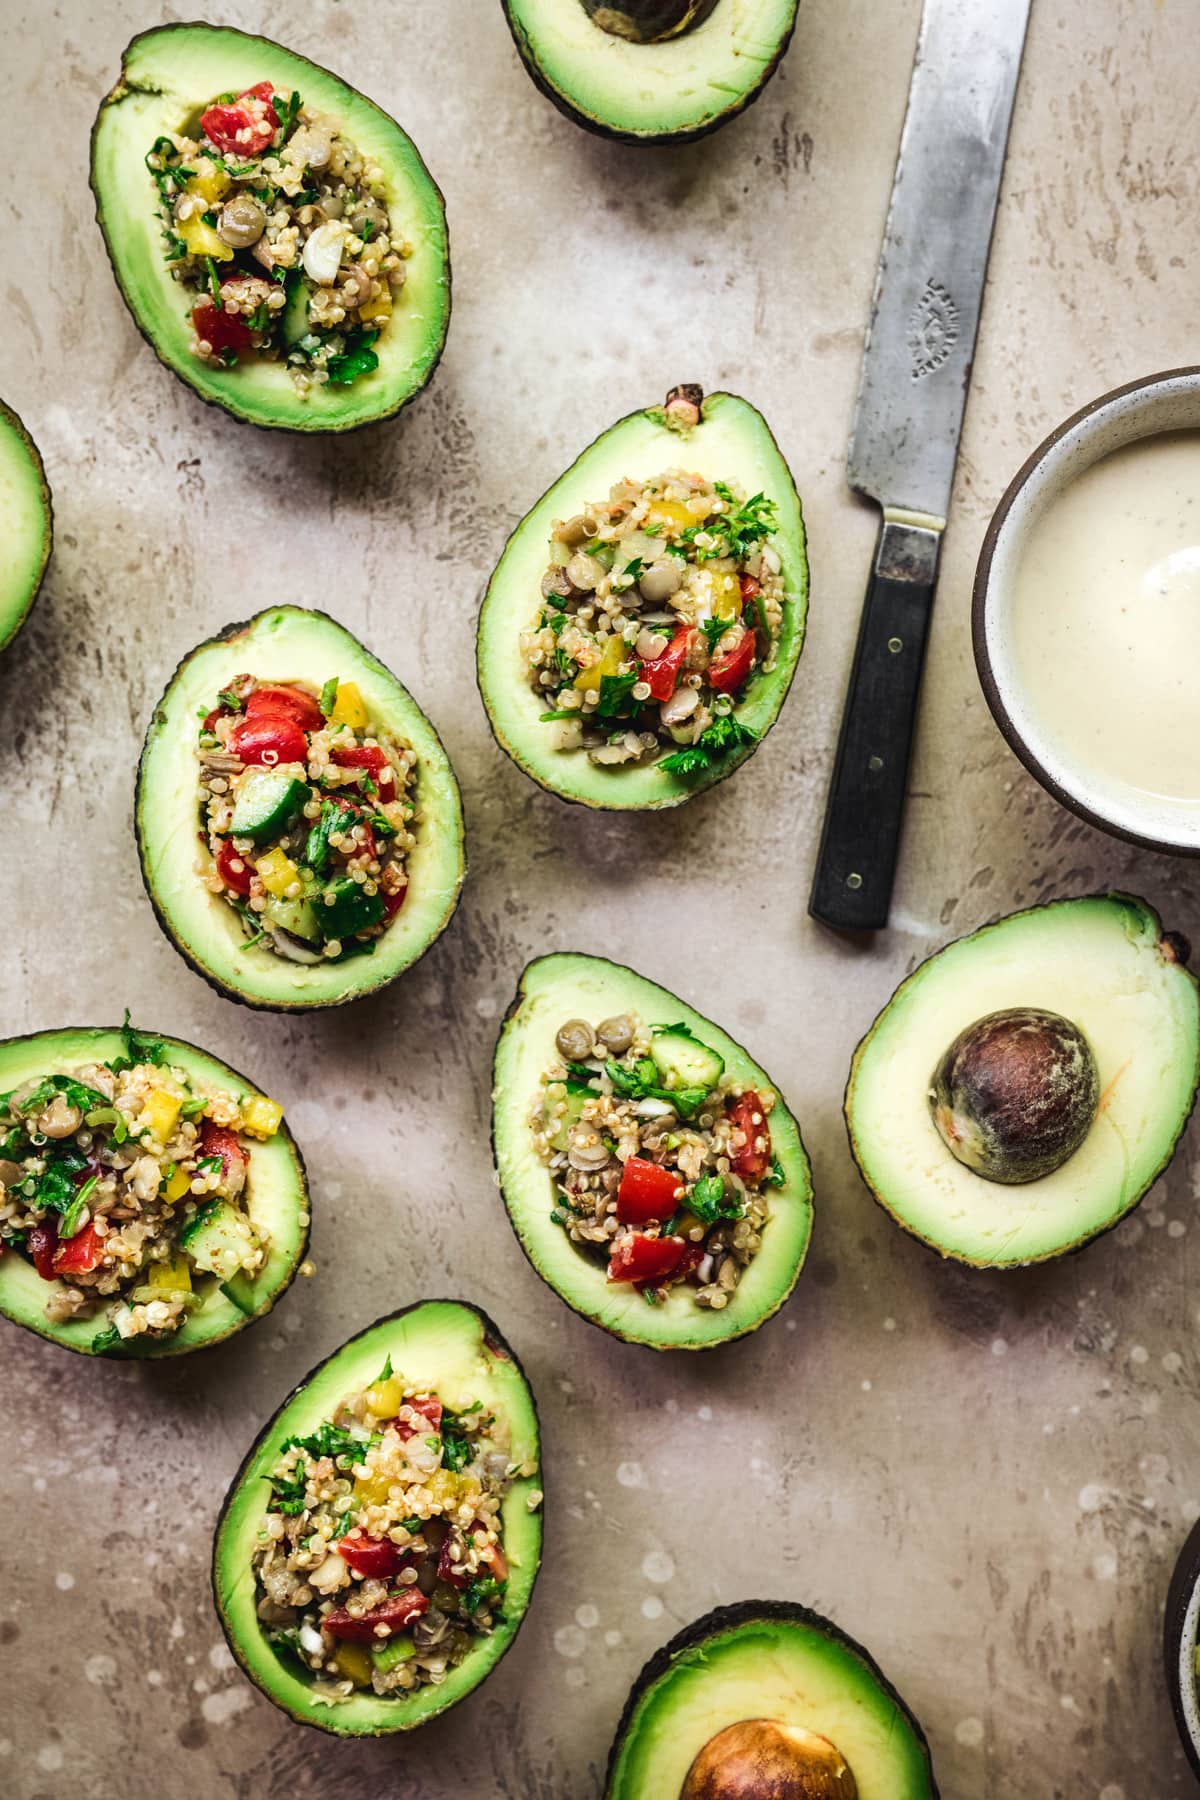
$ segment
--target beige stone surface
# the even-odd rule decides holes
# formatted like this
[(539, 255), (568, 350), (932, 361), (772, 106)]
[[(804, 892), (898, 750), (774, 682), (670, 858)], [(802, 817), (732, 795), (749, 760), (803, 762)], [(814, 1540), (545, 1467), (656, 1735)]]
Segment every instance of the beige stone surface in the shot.
[[(5, 790), (3, 1033), (134, 1016), (213, 1047), (285, 1101), (313, 1177), (315, 1277), (236, 1344), (172, 1367), (88, 1366), (7, 1325), (0, 1333), (1, 1493), (10, 1549), (0, 1590), (0, 1791), (18, 1798), (357, 1795), (593, 1800), (627, 1684), (665, 1636), (713, 1603), (780, 1595), (823, 1608), (871, 1648), (927, 1725), (944, 1794), (955, 1800), (1157, 1800), (1189, 1789), (1159, 1674), (1160, 1610), (1170, 1562), (1200, 1503), (1194, 1152), (1188, 1146), (1136, 1218), (1078, 1258), (1003, 1279), (948, 1268), (893, 1229), (859, 1184), (844, 1145), (839, 1096), (852, 1046), (900, 977), (942, 940), (1024, 901), (1121, 882), (1143, 891), (1184, 931), (1200, 928), (1196, 869), (1114, 844), (1061, 812), (1012, 760), (979, 697), (968, 641), (969, 584), (987, 516), (1021, 458), (1062, 415), (1112, 384), (1195, 356), (1196, 24), (1192, 0), (1035, 0), (934, 628), (893, 930), (868, 952), (832, 941), (807, 921), (804, 901), (875, 519), (842, 484), (858, 358), (917, 27), (917, 0), (804, 0), (793, 49), (759, 106), (695, 147), (638, 152), (587, 137), (540, 99), (517, 62), (496, 0), (233, 4), (221, 16), (286, 40), (354, 80), (410, 128), (447, 195), (456, 281), (450, 345), (435, 384), (402, 420), (338, 444), (260, 434), (207, 409), (157, 364), (123, 311), (90, 213), (87, 131), (128, 35), (165, 15), (123, 0), (53, 7), (8, 0), (3, 56), (0, 389), (40, 441), (55, 492), (58, 547), (38, 612), (0, 670), (0, 760)], [(468, 1703), (409, 1742), (344, 1745), (288, 1724), (230, 1666), (207, 1593), (210, 1534), (225, 1484), (262, 1419), (316, 1360), (377, 1313), (442, 1292), (479, 1300), (520, 1349), (542, 1405), (547, 1468), (548, 1554), (531, 1613), (507, 1663)], [(587, 439), (680, 378), (736, 388), (765, 409), (796, 474), (812, 535), (813, 603), (808, 648), (783, 718), (752, 765), (720, 789), (666, 818), (611, 818), (564, 807), (523, 779), (494, 747), (473, 684), (473, 625), (480, 590), (510, 526)], [(471, 871), (458, 919), (427, 960), (375, 1002), (310, 1020), (250, 1014), (209, 993), (160, 935), (141, 889), (130, 826), (131, 776), (147, 714), (179, 657), (212, 628), (279, 597), (329, 608), (404, 676), (441, 728), (465, 789)], [(814, 1158), (818, 1213), (810, 1264), (786, 1313), (751, 1339), (700, 1361), (638, 1353), (572, 1316), (521, 1257), (493, 1185), (488, 1143), (489, 1052), (526, 957), (553, 945), (624, 955), (725, 1022), (774, 1073), (801, 1119)]]

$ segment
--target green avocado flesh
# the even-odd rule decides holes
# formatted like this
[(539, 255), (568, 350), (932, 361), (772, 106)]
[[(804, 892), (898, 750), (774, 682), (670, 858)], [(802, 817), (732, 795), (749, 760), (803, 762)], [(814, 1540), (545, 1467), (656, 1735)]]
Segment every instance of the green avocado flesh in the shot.
[[(596, 25), (580, 0), (505, 0), (506, 15), (520, 54), (538, 86), (563, 111), (581, 125), (605, 135), (647, 142), (685, 139), (703, 135), (745, 108), (757, 97), (787, 48), (796, 18), (798, 0), (720, 0), (703, 21), (664, 41), (643, 44)], [(611, 10), (621, 13), (621, 0)]]
[[(780, 1308), (794, 1287), (808, 1247), (812, 1221), (811, 1171), (798, 1126), (769, 1075), (725, 1032), (665, 989), (622, 966), (587, 954), (553, 954), (534, 961), (526, 969), (496, 1045), (493, 1086), (493, 1143), (503, 1194), (511, 1223), (534, 1268), (573, 1310), (621, 1338), (662, 1349), (703, 1349), (752, 1332)], [(726, 1078), (735, 1084), (774, 1091), (778, 1100), (769, 1120), (772, 1149), (783, 1170), (784, 1185), (770, 1190), (770, 1212), (759, 1251), (743, 1273), (727, 1306), (719, 1312), (698, 1306), (685, 1286), (670, 1289), (658, 1305), (650, 1305), (632, 1283), (609, 1283), (604, 1262), (591, 1260), (550, 1216), (554, 1200), (551, 1173), (540, 1157), (529, 1122), (543, 1072), (556, 1060), (555, 1033), (565, 1020), (576, 1017), (596, 1021), (625, 1012), (637, 1013), (645, 1024), (685, 1024), (724, 1060)]]
[(704, 399), (700, 424), (686, 433), (668, 427), (661, 406), (627, 416), (599, 437), (533, 507), (510, 537), (488, 587), (479, 618), (477, 657), (479, 687), (496, 739), (528, 776), (563, 798), (606, 810), (655, 809), (676, 806), (733, 772), (754, 750), (753, 744), (725, 756), (700, 775), (679, 777), (654, 766), (596, 767), (583, 751), (556, 751), (551, 727), (540, 720), (546, 704), (530, 684), (520, 645), (520, 635), (535, 623), (541, 604), (540, 583), (547, 564), (552, 523), (606, 497), (620, 479), (645, 480), (675, 466), (718, 480), (739, 482), (749, 496), (761, 492), (777, 503), (777, 531), (771, 541), (782, 559), (786, 596), (774, 670), (753, 675), (733, 715), (761, 739), (777, 718), (792, 681), (804, 641), (808, 588), (805, 529), (793, 480), (762, 414), (738, 396), (718, 392)]
[(39, 452), (15, 412), (0, 402), (0, 650), (16, 635), (36, 598), (51, 550), (52, 528), (51, 498)]
[[(1193, 1105), (1200, 1071), (1200, 1007), (1196, 981), (1177, 958), (1178, 941), (1165, 936), (1158, 915), (1140, 899), (1114, 893), (1056, 902), (1006, 917), (939, 951), (904, 982), (856, 1051), (844, 1105), (852, 1150), (875, 1197), (908, 1230), (945, 1256), (974, 1265), (1004, 1267), (1044, 1260), (1078, 1247), (1118, 1222), (1140, 1199), (1169, 1161)], [(1060, 1014), (1080, 1029), (1094, 1052), (1099, 1074), (1100, 1108), (1081, 1146), (1055, 1171), (1018, 1187), (985, 1180), (955, 1158), (935, 1128), (927, 1098), (932, 1074), (945, 1050), (965, 1027), (994, 1012), (1024, 1006)]]
[[(199, 23), (161, 26), (135, 36), (123, 57), (121, 80), (102, 104), (93, 130), (91, 177), (98, 218), (119, 287), (139, 328), (163, 362), (204, 399), (260, 426), (311, 432), (342, 431), (393, 415), (427, 383), (437, 363), (446, 337), (450, 305), (448, 245), (442, 197), (411, 140), (392, 119), (349, 85), (312, 62), (269, 40), (228, 28)], [(249, 358), (228, 369), (205, 364), (189, 351), (191, 299), (166, 266), (157, 192), (144, 160), (156, 137), (179, 131), (187, 119), (222, 93), (240, 91), (267, 80), (281, 93), (299, 92), (305, 104), (335, 117), (348, 140), (382, 167), (387, 185), (386, 202), (413, 248), (394, 314), (373, 345), (380, 366), (346, 387), (316, 386), (302, 399), (283, 363)]]
[[(461, 799), (452, 767), (433, 726), (401, 683), (341, 626), (322, 613), (280, 605), (199, 645), (180, 665), (152, 716), (139, 768), (134, 818), (144, 881), (161, 925), (191, 966), (220, 991), (251, 1006), (279, 1011), (338, 1005), (386, 985), (419, 958), (444, 929), (456, 907), (465, 872)], [(265, 683), (300, 681), (318, 692), (331, 677), (357, 684), (371, 720), (387, 726), (412, 745), (418, 755), (416, 845), (408, 858), (409, 896), (371, 954), (311, 965), (289, 962), (262, 945), (249, 944), (234, 908), (205, 888), (195, 866), (209, 854), (198, 827), (198, 768), (196, 748), (199, 719), (236, 675), (249, 672)]]
[(344, 1397), (372, 1383), (388, 1358), (410, 1391), (432, 1390), (449, 1406), (461, 1408), (476, 1398), (509, 1422), (513, 1463), (539, 1459), (538, 1418), (532, 1394), (516, 1359), (486, 1317), (468, 1304), (445, 1300), (423, 1302), (377, 1322), (336, 1351), (304, 1381), (264, 1428), (230, 1487), (219, 1518), (214, 1545), (213, 1580), (217, 1610), (234, 1656), (265, 1696), (297, 1720), (343, 1735), (373, 1735), (410, 1730), (459, 1702), (493, 1670), (510, 1645), (528, 1607), (541, 1556), (542, 1513), (528, 1502), (544, 1484), (541, 1475), (514, 1480), (503, 1505), (502, 1545), (509, 1567), (503, 1619), (442, 1682), (395, 1698), (361, 1691), (335, 1706), (320, 1702), (303, 1670), (281, 1658), (265, 1636), (256, 1614), (252, 1557), (267, 1510), (269, 1474), (289, 1437), (309, 1435), (331, 1417)]
[[(859, 1800), (938, 1800), (928, 1750), (917, 1723), (869, 1656), (828, 1621), (800, 1606), (749, 1602), (708, 1616), (683, 1632), (650, 1662), (633, 1689), (610, 1759), (606, 1800), (675, 1800), (695, 1757), (715, 1734), (740, 1721), (763, 1719), (815, 1733), (835, 1745), (854, 1775)], [(749, 1796), (756, 1788), (737, 1788)]]
[[(11, 1252), (0, 1257), (0, 1314), (69, 1349), (83, 1353), (142, 1359), (180, 1355), (224, 1339), (268, 1311), (292, 1281), (307, 1248), (309, 1202), (302, 1157), (285, 1123), (270, 1140), (251, 1140), (245, 1207), (256, 1232), (271, 1243), (266, 1264), (253, 1281), (241, 1276), (225, 1290), (216, 1278), (198, 1278), (193, 1285), (203, 1302), (169, 1338), (115, 1341), (104, 1302), (92, 1318), (53, 1323), (45, 1317), (46, 1302), (57, 1283), (47, 1283), (23, 1257)], [(85, 1063), (110, 1061), (125, 1053), (126, 1043), (120, 1029), (79, 1027), (41, 1033), (0, 1042), (0, 1092), (7, 1092), (41, 1074), (71, 1071)], [(198, 1091), (224, 1087), (236, 1093), (256, 1090), (256, 1083), (190, 1043), (166, 1037), (167, 1062), (184, 1068)]]

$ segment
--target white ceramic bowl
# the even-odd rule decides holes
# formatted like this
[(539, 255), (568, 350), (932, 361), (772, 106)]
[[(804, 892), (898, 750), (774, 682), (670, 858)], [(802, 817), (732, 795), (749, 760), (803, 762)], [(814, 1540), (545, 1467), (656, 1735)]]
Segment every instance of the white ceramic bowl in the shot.
[(1200, 367), (1164, 372), (1112, 391), (1080, 410), (1049, 436), (1020, 469), (999, 504), (983, 544), (974, 587), (973, 634), (977, 668), (986, 699), (1005, 738), (1028, 769), (1057, 800), (1096, 826), (1149, 848), (1200, 856), (1200, 808), (1156, 803), (1153, 795), (1122, 792), (1069, 758), (1061, 743), (1049, 737), (1045, 721), (1028, 703), (1017, 664), (1013, 623), (1017, 575), (1030, 531), (1059, 493), (1099, 459), (1136, 441), (1167, 432), (1200, 428)]

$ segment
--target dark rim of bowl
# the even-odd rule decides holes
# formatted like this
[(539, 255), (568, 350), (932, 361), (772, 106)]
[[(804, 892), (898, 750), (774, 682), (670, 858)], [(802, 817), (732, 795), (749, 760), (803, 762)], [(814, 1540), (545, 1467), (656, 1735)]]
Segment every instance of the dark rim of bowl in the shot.
[(1169, 1584), (1164, 1613), (1163, 1642), (1164, 1666), (1169, 1697), (1181, 1743), (1193, 1772), (1200, 1778), (1200, 1748), (1192, 1734), (1182, 1696), (1180, 1663), (1187, 1615), (1196, 1589), (1200, 1582), (1200, 1521), (1191, 1530), (1180, 1551)]
[(1076, 411), (1047, 436), (1027, 458), (1008, 485), (992, 517), (981, 548), (972, 594), (972, 640), (977, 673), (992, 716), (1011, 750), (1047, 792), (1066, 809), (1107, 834), (1144, 848), (1181, 857), (1200, 857), (1200, 844), (1189, 847), (1129, 830), (1098, 813), (1062, 786), (1040, 761), (1020, 733), (1006, 707), (994, 675), (986, 633), (985, 610), (996, 546), (1014, 503), (1031, 476), (1054, 447), (1079, 424), (1120, 398), (1184, 378), (1200, 379), (1200, 364), (1162, 371), (1112, 389)]

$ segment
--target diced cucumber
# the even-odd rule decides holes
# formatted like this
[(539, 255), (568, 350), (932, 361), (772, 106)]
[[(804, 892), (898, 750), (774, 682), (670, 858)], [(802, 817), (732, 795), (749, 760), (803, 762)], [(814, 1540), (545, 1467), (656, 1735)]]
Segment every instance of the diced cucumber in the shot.
[(683, 1030), (669, 1028), (659, 1031), (653, 1038), (651, 1056), (663, 1079), (664, 1087), (713, 1089), (719, 1082), (724, 1072), (724, 1060), (715, 1051)]
[(249, 1220), (226, 1201), (215, 1199), (201, 1209), (180, 1235), (179, 1246), (188, 1254), (197, 1270), (217, 1276), (221, 1282), (227, 1282), (240, 1272), (248, 1252), (255, 1247), (257, 1240)]
[(387, 1641), (373, 1645), (371, 1649), (371, 1655), (375, 1668), (381, 1672), (386, 1672), (398, 1664), (410, 1660), (415, 1654), (415, 1645), (411, 1638), (403, 1636), (395, 1636)]
[(315, 910), (322, 934), (326, 939), (340, 939), (349, 937), (380, 922), (385, 914), (385, 903), (380, 892), (369, 896), (362, 885), (347, 877), (331, 884), (323, 893), (334, 895), (332, 903), (328, 905), (323, 897), (317, 901)]
[(302, 278), (293, 283), (284, 309), (281, 329), (284, 343), (289, 349), (310, 332), (309, 311), (310, 291), (307, 284)]
[(246, 1316), (253, 1316), (257, 1311), (261, 1302), (261, 1296), (257, 1293), (255, 1283), (244, 1272), (240, 1271), (221, 1284), (221, 1290)]
[(305, 783), (283, 772), (265, 768), (251, 767), (239, 784), (228, 835), (259, 841), (280, 834), (306, 803), (310, 791)]
[[(579, 1120), (586, 1100), (597, 1096), (587, 1084), (568, 1079), (565, 1083), (553, 1085), (566, 1087), (566, 1111), (560, 1116), (554, 1117), (555, 1128), (550, 1139), (551, 1148), (564, 1154), (568, 1148), (570, 1127)], [(551, 1098), (548, 1091), (546, 1106), (547, 1123), (551, 1120)]]
[(314, 943), (320, 942), (322, 934), (316, 912), (311, 901), (303, 895), (295, 898), (268, 898), (262, 917), (299, 938)]

